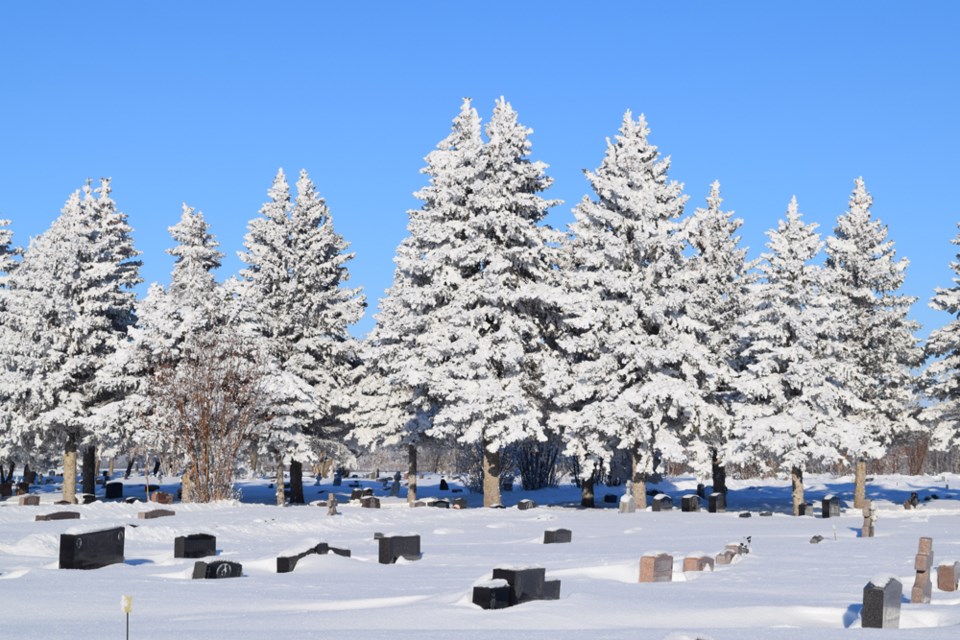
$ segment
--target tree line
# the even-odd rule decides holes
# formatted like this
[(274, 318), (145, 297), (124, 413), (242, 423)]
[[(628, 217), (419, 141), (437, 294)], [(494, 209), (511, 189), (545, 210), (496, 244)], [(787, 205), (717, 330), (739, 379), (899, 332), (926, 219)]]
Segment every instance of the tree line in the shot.
[(470, 100), (465, 100), (448, 136), (427, 156), (419, 208), (408, 213), (408, 234), (396, 249), (394, 281), (380, 302), (374, 330), (362, 341), (347, 332), (366, 309), (363, 293), (348, 286), (350, 253), (307, 172), (301, 172), (293, 193), (281, 169), (245, 237), (241, 272), (219, 284), (213, 276), (223, 256), (201, 213), (186, 205), (171, 232), (175, 264), (168, 287), (153, 284), (141, 301), (134, 297), (140, 266), (126, 217), (111, 200), (109, 179), (72, 193), (52, 227), (23, 250), (14, 246), (8, 220), (0, 223), (0, 421), (0, 456), (26, 463), (63, 455), (65, 499), (75, 501), (78, 451), (84, 452), (84, 491), (92, 491), (94, 457), (136, 450), (160, 453), (183, 473), (184, 499), (207, 500), (228, 497), (240, 458), (269, 457), (277, 469), (277, 500), (282, 504), (285, 466), (296, 502), (304, 463), (341, 462), (359, 448), (402, 447), (408, 451), (408, 499), (416, 500), (417, 449), (442, 443), (474, 452), (481, 469), (484, 505), (500, 504), (505, 449), (533, 468), (559, 451), (574, 462), (587, 506), (595, 483), (618, 457), (627, 459), (637, 505), (646, 504), (646, 483), (661, 460), (683, 462), (723, 492), (726, 466), (752, 464), (792, 477), (794, 513), (802, 509), (804, 468), (819, 462), (847, 464), (856, 471), (856, 503), (865, 496), (866, 460), (881, 458), (892, 444), (912, 432), (928, 433), (941, 449), (955, 445), (960, 395), (960, 255), (952, 289), (937, 290), (931, 304), (955, 317), (921, 346), (908, 313), (915, 299), (900, 293), (908, 262), (897, 255), (862, 179), (855, 180), (847, 208), (825, 240), (792, 199), (758, 260), (748, 261), (737, 234), (742, 221), (723, 208), (719, 183), (713, 183), (704, 204), (689, 212), (683, 186), (669, 179), (669, 162), (648, 139), (648, 123), (627, 111), (597, 170), (585, 172), (593, 191), (574, 206), (574, 221), (564, 233), (542, 223), (549, 209), (561, 203), (544, 197), (551, 183), (544, 163), (531, 159), (530, 131), (502, 98), (484, 127)]

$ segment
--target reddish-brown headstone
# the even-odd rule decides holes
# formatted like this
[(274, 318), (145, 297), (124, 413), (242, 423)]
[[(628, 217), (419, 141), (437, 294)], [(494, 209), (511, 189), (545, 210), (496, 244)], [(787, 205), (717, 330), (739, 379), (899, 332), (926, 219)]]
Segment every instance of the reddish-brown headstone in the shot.
[(958, 587), (958, 581), (960, 581), (960, 562), (955, 562), (951, 564), (942, 564), (937, 568), (938, 586), (938, 590), (949, 592), (957, 591)]
[(640, 569), (639, 582), (668, 582), (672, 581), (673, 566), (673, 559), (671, 555), (664, 553), (656, 555), (642, 556), (640, 563)]

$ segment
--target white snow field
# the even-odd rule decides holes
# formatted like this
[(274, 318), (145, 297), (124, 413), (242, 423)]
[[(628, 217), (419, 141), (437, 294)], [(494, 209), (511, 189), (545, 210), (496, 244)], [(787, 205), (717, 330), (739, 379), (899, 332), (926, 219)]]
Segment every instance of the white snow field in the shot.
[[(289, 638), (408, 639), (439, 638), (552, 638), (710, 640), (873, 638), (955, 639), (960, 636), (960, 592), (942, 592), (934, 585), (931, 604), (902, 603), (901, 629), (860, 629), (863, 585), (880, 574), (899, 576), (908, 600), (919, 537), (932, 536), (935, 563), (960, 560), (960, 476), (932, 477), (882, 476), (867, 485), (879, 513), (875, 538), (860, 538), (861, 512), (852, 508), (852, 478), (807, 477), (807, 500), (833, 493), (848, 507), (840, 518), (790, 517), (787, 483), (772, 481), (731, 481), (728, 513), (639, 512), (619, 515), (615, 503), (593, 510), (578, 509), (579, 490), (572, 486), (540, 491), (505, 493), (506, 510), (409, 508), (403, 498), (389, 498), (372, 479), (360, 484), (375, 487), (383, 505), (379, 511), (344, 502), (337, 517), (318, 506), (270, 506), (273, 493), (266, 480), (239, 483), (243, 502), (171, 506), (106, 502), (56, 507), (55, 485), (41, 486), (41, 506), (19, 506), (15, 497), (0, 503), (0, 627), (9, 638), (124, 638), (121, 596), (132, 595), (131, 639)], [(560, 600), (530, 602), (501, 610), (483, 610), (471, 603), (472, 585), (489, 579), (497, 565), (544, 566), (548, 579), (561, 579)], [(126, 526), (125, 562), (94, 570), (58, 570), (59, 534)], [(174, 537), (194, 533), (215, 534), (218, 558), (241, 562), (241, 579), (191, 580), (193, 559), (174, 559)], [(422, 559), (381, 566), (374, 532), (420, 534)], [(681, 573), (682, 557), (698, 552), (715, 555), (728, 543), (744, 541), (750, 535), (750, 553), (710, 573)], [(654, 550), (674, 555), (674, 580), (670, 583), (638, 583), (640, 556)], [(352, 550), (352, 557), (307, 555), (292, 573), (276, 574), (276, 556), (307, 549), (320, 541)], [(692, 477), (659, 484), (676, 501), (695, 487)], [(570, 544), (542, 544), (544, 530), (560, 526), (573, 531)], [(420, 487), (421, 497), (464, 495), (438, 491), (439, 476), (426, 476)], [(36, 514), (76, 509), (81, 519), (35, 522)], [(137, 513), (157, 507), (174, 509), (176, 516), (142, 520)], [(932, 499), (909, 511), (901, 505), (912, 490)], [(308, 502), (332, 487), (327, 483), (305, 485)], [(525, 496), (538, 502), (536, 509), (520, 510), (514, 505)], [(598, 500), (623, 490), (599, 486)], [(127, 495), (145, 480), (128, 479)], [(480, 505), (481, 495), (468, 495), (471, 507)], [(818, 545), (809, 543), (814, 534), (825, 537)], [(759, 517), (760, 510), (774, 510), (771, 517)], [(336, 491), (349, 494), (348, 480)], [(163, 490), (176, 491), (176, 485), (162, 483)]]

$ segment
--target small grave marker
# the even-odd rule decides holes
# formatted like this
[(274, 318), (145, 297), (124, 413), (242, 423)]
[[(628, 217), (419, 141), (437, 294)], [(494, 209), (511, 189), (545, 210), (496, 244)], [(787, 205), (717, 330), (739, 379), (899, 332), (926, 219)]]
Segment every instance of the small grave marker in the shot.
[(670, 511), (673, 507), (672, 498), (665, 494), (659, 493), (653, 498), (652, 505), (652, 512)]
[(660, 553), (655, 555), (646, 555), (641, 558), (640, 565), (639, 582), (671, 582), (673, 571), (673, 559), (671, 555), (664, 553)]
[(194, 566), (192, 577), (194, 579), (216, 579), (237, 578), (242, 576), (242, 564), (230, 561), (221, 560), (211, 562), (197, 561)]
[(138, 519), (153, 519), (162, 517), (175, 516), (176, 512), (172, 510), (164, 509), (154, 509), (154, 510), (143, 512), (138, 512)]
[(441, 478), (439, 485), (439, 490), (444, 491), (448, 491), (449, 489), (448, 483), (447, 483), (446, 479)]
[(364, 496), (361, 500), (361, 507), (363, 508), (380, 509), (380, 502), (379, 498), (372, 496)]
[(71, 511), (58, 511), (36, 516), (34, 521), (53, 521), (57, 520), (80, 519), (80, 513)]
[(167, 505), (172, 505), (174, 501), (174, 497), (172, 494), (160, 491), (155, 491), (150, 494), (150, 502)]
[(955, 562), (951, 564), (942, 564), (937, 568), (938, 585), (938, 589), (945, 592), (953, 592), (958, 590), (958, 581), (960, 581), (960, 562)]
[(543, 544), (560, 543), (570, 543), (572, 540), (572, 531), (564, 528), (556, 528), (554, 529), (549, 529), (544, 532), (544, 537)]
[(493, 570), (493, 579), (504, 579), (510, 586), (511, 590), (510, 601), (511, 605), (519, 604), (527, 601), (543, 599), (545, 576), (545, 569), (541, 567), (527, 567), (523, 568), (499, 567)]
[(123, 496), (123, 488), (124, 486), (122, 482), (109, 482), (104, 485), (104, 499), (121, 499)]
[(870, 537), (874, 537), (874, 529), (877, 518), (876, 511), (870, 500), (866, 500), (862, 509), (862, 513), (864, 518), (863, 525), (861, 531), (861, 537), (865, 538)]
[(899, 628), (901, 597), (902, 599), (902, 585), (896, 578), (890, 577), (888, 578), (877, 578), (868, 583), (863, 590), (863, 607), (861, 611), (861, 627), (866, 628)]
[(822, 509), (822, 518), (840, 517), (840, 507), (839, 498), (833, 495), (827, 495), (823, 497), (821, 509)]
[(18, 501), (19, 506), (39, 506), (40, 500), (39, 495), (33, 494), (28, 494), (24, 495), (20, 495)]
[(503, 579), (496, 579), (483, 582), (474, 586), (473, 590), (472, 599), (472, 603), (484, 609), (497, 609), (506, 608), (511, 605), (510, 600), (512, 590), (508, 582)]
[(421, 555), (420, 546), (420, 535), (384, 535), (379, 538), (379, 551), (378, 560), (380, 564), (394, 564), (401, 557), (410, 560), (419, 560)]
[(686, 494), (681, 499), (681, 508), (682, 512), (700, 512), (700, 498), (695, 494)]
[(519, 510), (527, 510), (536, 508), (537, 506), (536, 502), (530, 499), (523, 499), (518, 502), (517, 506)]
[(708, 498), (708, 513), (726, 513), (726, 495), (720, 492), (712, 492)]
[(714, 559), (708, 556), (689, 556), (684, 558), (682, 569), (684, 572), (693, 571), (703, 571), (708, 568), (712, 571), (714, 568), (715, 563)]

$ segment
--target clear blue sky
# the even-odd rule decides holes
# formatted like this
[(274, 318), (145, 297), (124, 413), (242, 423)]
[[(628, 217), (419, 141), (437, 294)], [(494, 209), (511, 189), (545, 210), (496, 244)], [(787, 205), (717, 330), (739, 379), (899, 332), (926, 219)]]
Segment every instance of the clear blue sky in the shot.
[(353, 246), (352, 281), (364, 287), (371, 307), (356, 333), (369, 331), (377, 302), (392, 278), (394, 249), (405, 234), (406, 210), (419, 204), (410, 194), (424, 185), (423, 158), (447, 132), (463, 96), (470, 96), (486, 120), (498, 95), (505, 95), (533, 131), (533, 158), (548, 162), (555, 184), (547, 195), (565, 200), (548, 221), (561, 228), (571, 220), (570, 208), (589, 190), (581, 170), (596, 167), (626, 108), (647, 115), (652, 141), (673, 158), (671, 177), (685, 183), (691, 207), (701, 205), (712, 180), (720, 179), (726, 204), (744, 220), (743, 239), (755, 257), (794, 193), (806, 217), (828, 234), (860, 175), (875, 198), (874, 214), (888, 225), (899, 254), (911, 260), (905, 291), (920, 298), (913, 315), (927, 331), (949, 320), (925, 306), (935, 286), (948, 286), (960, 205), (957, 188), (960, 171), (960, 3), (954, 2), (522, 2), (0, 2), (0, 215), (11, 219), (19, 244), (44, 231), (86, 177), (112, 176), (115, 199), (134, 227), (147, 281), (166, 282), (173, 262), (163, 251), (172, 243), (165, 229), (179, 219), (181, 201), (203, 210), (228, 257), (220, 278), (236, 272), (246, 222), (256, 215), (278, 166), (291, 175), (306, 167), (331, 208), (336, 228)]

